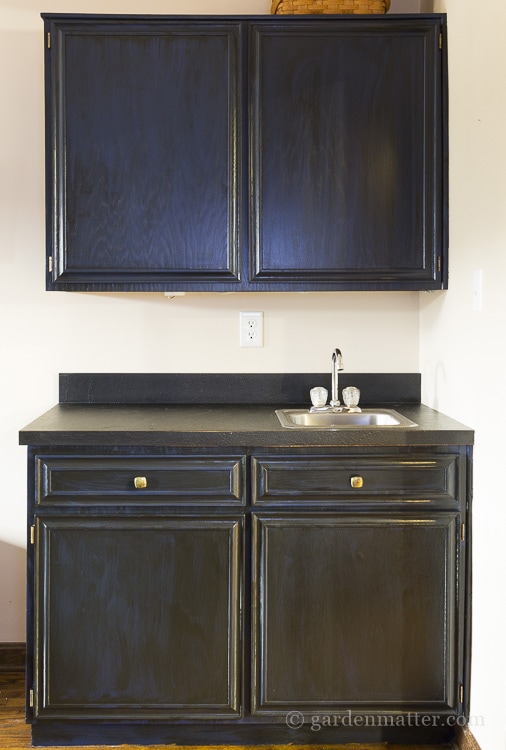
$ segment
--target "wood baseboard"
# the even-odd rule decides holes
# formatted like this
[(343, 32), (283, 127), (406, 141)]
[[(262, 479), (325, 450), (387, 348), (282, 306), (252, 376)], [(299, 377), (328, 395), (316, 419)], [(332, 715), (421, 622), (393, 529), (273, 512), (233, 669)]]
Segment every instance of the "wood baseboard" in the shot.
[(24, 671), (26, 650), (25, 643), (0, 643), (0, 671), (7, 671), (11, 672), (16, 671)]
[(455, 743), (454, 744), (455, 750), (481, 750), (481, 749), (476, 739), (468, 727), (458, 727), (456, 733)]

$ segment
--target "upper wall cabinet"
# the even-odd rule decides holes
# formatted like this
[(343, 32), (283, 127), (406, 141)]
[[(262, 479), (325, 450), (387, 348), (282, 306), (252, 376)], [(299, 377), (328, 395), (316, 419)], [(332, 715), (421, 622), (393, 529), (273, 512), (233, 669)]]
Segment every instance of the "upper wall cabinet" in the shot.
[(444, 15), (291, 17), (105, 16), (44, 14), (46, 37), (47, 288), (51, 290), (96, 291), (204, 291), (397, 290), (441, 289), (447, 287), (447, 112), (446, 23)]

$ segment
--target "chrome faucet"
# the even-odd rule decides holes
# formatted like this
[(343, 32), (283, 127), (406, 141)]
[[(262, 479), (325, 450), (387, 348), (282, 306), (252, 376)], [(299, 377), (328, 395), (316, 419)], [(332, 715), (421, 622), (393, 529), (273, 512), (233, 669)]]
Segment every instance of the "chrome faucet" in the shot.
[(332, 377), (331, 386), (331, 392), (330, 407), (336, 407), (340, 405), (338, 390), (338, 372), (343, 370), (342, 354), (339, 348), (336, 348), (332, 354), (332, 368), (331, 373)]

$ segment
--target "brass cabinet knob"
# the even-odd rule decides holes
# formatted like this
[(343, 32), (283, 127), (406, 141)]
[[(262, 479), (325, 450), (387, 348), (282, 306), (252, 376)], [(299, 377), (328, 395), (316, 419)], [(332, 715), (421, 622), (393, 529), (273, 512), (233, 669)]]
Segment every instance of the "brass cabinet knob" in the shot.
[(145, 489), (147, 486), (147, 478), (143, 476), (139, 476), (134, 478), (134, 485), (136, 489)]
[(360, 476), (354, 476), (350, 478), (351, 487), (355, 489), (359, 489), (363, 487), (363, 478)]

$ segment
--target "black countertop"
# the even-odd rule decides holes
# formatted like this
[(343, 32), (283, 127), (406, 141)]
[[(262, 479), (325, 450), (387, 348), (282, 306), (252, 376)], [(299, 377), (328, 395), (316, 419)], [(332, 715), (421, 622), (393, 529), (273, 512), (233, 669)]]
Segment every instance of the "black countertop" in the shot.
[(45, 446), (68, 445), (113, 445), (118, 446), (151, 445), (177, 447), (325, 447), (340, 446), (469, 445), (473, 443), (474, 434), (471, 429), (448, 417), (423, 405), (411, 404), (390, 405), (416, 423), (417, 427), (356, 427), (338, 430), (288, 429), (281, 426), (272, 405), (106, 405), (58, 404), (20, 431), (20, 444)]
[(282, 427), (274, 410), (290, 406), (309, 407), (309, 386), (320, 385), (330, 388), (329, 373), (314, 374), (269, 374), (261, 375), (227, 374), (60, 374), (59, 403), (20, 431), (20, 444), (36, 446), (144, 446), (204, 448), (288, 448), (309, 448), (349, 446), (402, 446), (471, 445), (475, 437), (472, 429), (419, 403), (421, 377), (417, 374), (342, 374), (339, 386), (355, 384), (362, 390), (361, 405), (393, 408), (416, 423), (417, 427), (355, 427), (338, 430), (290, 429)]

